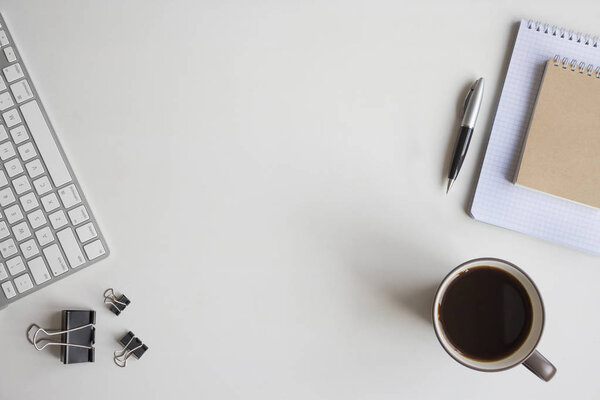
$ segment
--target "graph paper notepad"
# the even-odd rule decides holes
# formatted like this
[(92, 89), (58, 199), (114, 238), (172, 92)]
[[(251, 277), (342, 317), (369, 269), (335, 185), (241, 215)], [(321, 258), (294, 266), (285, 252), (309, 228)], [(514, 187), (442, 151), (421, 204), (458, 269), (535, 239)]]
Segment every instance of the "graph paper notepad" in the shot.
[(489, 140), (484, 160), (470, 210), (472, 216), (478, 220), (600, 255), (600, 210), (523, 187), (513, 183), (524, 140), (546, 62), (558, 54), (569, 59), (580, 60), (600, 66), (600, 41), (596, 38), (576, 33), (548, 25), (524, 20), (520, 25)]
[(594, 66), (582, 61), (578, 62), (557, 56), (547, 62), (528, 131), (523, 153), (514, 183), (594, 207), (600, 207), (600, 68), (596, 71)]

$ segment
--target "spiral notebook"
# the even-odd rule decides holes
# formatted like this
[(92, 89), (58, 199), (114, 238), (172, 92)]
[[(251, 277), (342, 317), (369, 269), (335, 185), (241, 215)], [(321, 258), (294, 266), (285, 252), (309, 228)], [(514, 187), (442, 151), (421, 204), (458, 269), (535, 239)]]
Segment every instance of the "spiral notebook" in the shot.
[(596, 38), (541, 23), (523, 20), (520, 24), (493, 125), (480, 174), (471, 205), (470, 212), (475, 219), (592, 253), (600, 254), (600, 210), (525, 187), (513, 183), (528, 127), (546, 63), (558, 54), (578, 63), (600, 65), (600, 41)]
[(550, 60), (546, 63), (545, 70), (528, 131), (520, 164), (516, 176), (515, 183), (527, 187), (594, 207), (600, 207), (600, 67), (556, 56), (554, 60)]

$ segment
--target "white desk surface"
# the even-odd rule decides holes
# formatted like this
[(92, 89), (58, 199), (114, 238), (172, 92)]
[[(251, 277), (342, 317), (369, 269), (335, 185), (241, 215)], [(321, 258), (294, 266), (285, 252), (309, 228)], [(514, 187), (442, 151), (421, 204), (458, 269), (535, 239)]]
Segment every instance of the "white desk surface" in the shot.
[[(591, 1), (429, 2), (379, 1), (44, 1), (2, 0), (1, 8), (113, 252), (110, 258), (0, 312), (0, 398), (5, 399), (334, 399), (598, 398), (599, 303), (600, 258), (471, 220), (465, 210), (474, 186), (519, 19), (532, 18), (597, 34), (600, 4)], [(454, 362), (439, 346), (429, 320), (433, 290), (448, 271), (465, 260), (482, 256), (503, 257), (523, 267), (538, 284), (546, 303), (546, 329), (538, 349), (559, 367), (555, 379), (546, 384), (522, 367), (490, 374), (472, 371)], [(56, 325), (58, 311), (67, 308), (97, 309), (96, 363), (64, 366), (53, 352), (36, 352), (24, 337), (28, 324)], [(456, 114), (466, 88), (478, 76), (487, 78), (485, 100), (469, 155), (454, 189), (446, 197), (444, 176), (456, 133)], [(147, 354), (123, 370), (111, 361), (117, 338), (132, 329), (151, 347)], [(133, 304), (117, 318), (102, 305), (102, 291), (111, 286), (130, 296)]]

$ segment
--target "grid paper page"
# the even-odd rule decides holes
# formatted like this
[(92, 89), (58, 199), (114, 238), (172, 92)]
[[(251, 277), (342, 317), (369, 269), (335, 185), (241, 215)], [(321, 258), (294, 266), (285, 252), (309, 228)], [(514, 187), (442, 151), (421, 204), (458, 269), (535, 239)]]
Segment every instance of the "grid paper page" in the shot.
[(600, 255), (600, 210), (512, 184), (516, 169), (546, 61), (557, 55), (589, 64), (600, 65), (600, 45), (596, 39), (543, 24), (522, 20), (507, 73), (478, 182), (471, 206), (471, 215), (478, 220)]

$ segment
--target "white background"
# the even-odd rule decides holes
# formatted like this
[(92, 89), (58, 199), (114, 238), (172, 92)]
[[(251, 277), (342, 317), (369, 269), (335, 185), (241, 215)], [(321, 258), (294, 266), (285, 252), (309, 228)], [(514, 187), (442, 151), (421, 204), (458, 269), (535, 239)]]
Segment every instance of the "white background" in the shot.
[[(113, 252), (109, 259), (0, 311), (0, 398), (5, 399), (230, 399), (599, 398), (597, 359), (600, 355), (599, 258), (472, 220), (466, 213), (520, 18), (532, 18), (590, 33), (599, 33), (600, 3), (589, 1), (450, 1), (428, 2), (339, 0), (335, 1), (45, 1), (1, 0), (0, 7)], [(554, 380), (545, 384), (521, 366), (505, 372), (487, 374), (470, 370), (454, 362), (437, 343), (430, 321), (431, 298), (438, 283), (453, 266), (480, 255), (504, 258), (526, 269), (538, 285), (546, 302), (546, 329), (538, 349), (559, 368)], [(67, 308), (92, 308), (98, 312), (96, 364), (63, 366), (54, 352), (36, 352), (24, 336), (30, 322), (50, 327), (59, 323), (58, 311)], [(445, 175), (457, 128), (457, 113), (467, 86), (481, 75), (487, 79), (484, 102), (470, 152), (454, 189), (445, 196)], [(116, 339), (131, 329), (151, 347), (144, 357), (120, 370), (112, 362)], [(132, 305), (116, 318), (102, 305), (102, 291), (112, 286), (130, 296)]]

